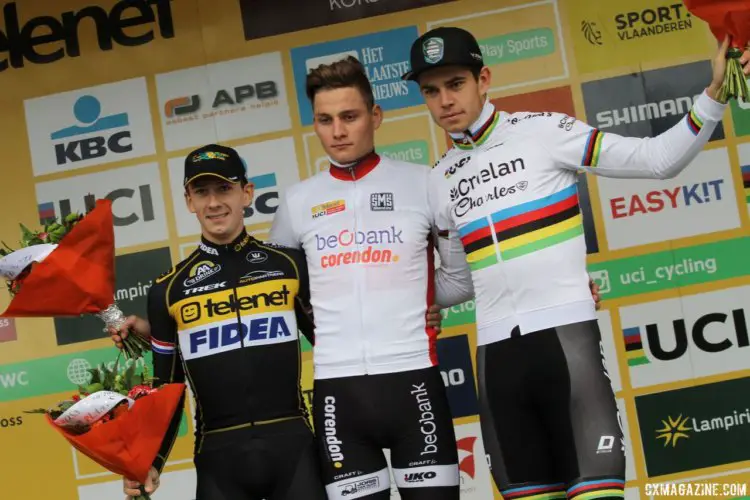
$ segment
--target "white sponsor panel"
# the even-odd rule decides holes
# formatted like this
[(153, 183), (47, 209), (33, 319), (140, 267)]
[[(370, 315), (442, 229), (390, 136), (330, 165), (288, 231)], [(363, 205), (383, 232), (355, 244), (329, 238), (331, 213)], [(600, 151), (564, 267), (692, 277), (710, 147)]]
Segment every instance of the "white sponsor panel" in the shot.
[(155, 153), (152, 122), (147, 87), (144, 77), (31, 99), (24, 101), (29, 144), (34, 175), (44, 175), (151, 155)]
[(636, 479), (635, 465), (633, 453), (632, 443), (630, 435), (625, 403), (624, 399), (618, 398), (616, 400), (619, 412), (619, 417), (625, 440), (626, 479), (626, 481), (630, 481)]
[(610, 311), (606, 310), (602, 310), (597, 312), (598, 323), (601, 335), (602, 347), (603, 355), (607, 373), (608, 373), (614, 392), (618, 392), (622, 390), (622, 384), (619, 369), (617, 351), (615, 345)]
[(54, 209), (54, 216), (59, 219), (73, 212), (85, 213), (88, 207), (93, 207), (97, 199), (107, 198), (112, 201), (112, 208), (116, 247), (119, 248), (166, 240), (168, 235), (158, 163), (150, 163), (141, 165), (120, 168), (98, 173), (76, 176), (54, 181), (39, 183), (35, 186), (40, 213), (48, 214)]
[[(172, 500), (195, 500), (197, 482), (195, 468), (171, 472), (166, 472), (160, 476), (160, 488), (151, 496), (155, 500), (165, 499)], [(79, 500), (92, 500), (115, 499), (124, 498), (122, 478), (116, 479), (118, 480), (88, 485), (83, 485), (78, 487), (78, 496)]]
[(748, 369), (749, 342), (748, 337), (748, 319), (750, 315), (750, 285), (707, 293), (686, 296), (621, 308), (620, 313), (623, 333), (625, 337), (626, 351), (632, 387), (636, 388)]
[(599, 194), (603, 211), (608, 245), (611, 250), (722, 231), (739, 227), (740, 222), (733, 180), (727, 150), (722, 148), (703, 151), (675, 178), (666, 180), (624, 179), (614, 179), (598, 177)]
[(156, 75), (160, 115), (167, 150), (172, 151), (218, 141), (223, 141), (277, 131), (290, 129), (291, 121), (281, 55), (280, 51), (227, 61)]
[(624, 496), (624, 500), (641, 500), (640, 492), (638, 487), (628, 487), (626, 488), (625, 489)]
[[(278, 207), (281, 193), (289, 186), (300, 181), (296, 153), (293, 139), (288, 137), (245, 145), (235, 148), (247, 164), (248, 178), (255, 184), (254, 198), (250, 209), (245, 211), (245, 225), (270, 224)], [(170, 181), (177, 228), (179, 236), (199, 235), (201, 231), (196, 215), (189, 211), (185, 202), (183, 181), (184, 175), (184, 158), (171, 158), (169, 162)]]

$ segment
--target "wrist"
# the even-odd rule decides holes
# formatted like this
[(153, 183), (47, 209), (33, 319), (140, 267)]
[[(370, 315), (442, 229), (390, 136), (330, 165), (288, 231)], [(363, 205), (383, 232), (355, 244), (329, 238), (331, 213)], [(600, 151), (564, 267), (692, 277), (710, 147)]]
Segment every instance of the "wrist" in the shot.
[(721, 84), (716, 84), (712, 82), (706, 89), (706, 93), (708, 97), (717, 102), (722, 102), (720, 103), (725, 104), (725, 102), (723, 102), (718, 99), (719, 91), (721, 87)]

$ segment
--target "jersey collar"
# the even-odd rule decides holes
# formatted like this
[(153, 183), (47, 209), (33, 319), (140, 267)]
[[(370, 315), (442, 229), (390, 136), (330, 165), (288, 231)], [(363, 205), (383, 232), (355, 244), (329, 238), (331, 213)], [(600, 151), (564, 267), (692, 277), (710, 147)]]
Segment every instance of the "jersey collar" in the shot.
[(380, 161), (380, 156), (373, 151), (356, 161), (348, 164), (342, 164), (335, 161), (329, 157), (330, 166), (329, 171), (334, 178), (345, 181), (354, 181), (362, 179), (378, 165)]
[(229, 243), (220, 245), (209, 241), (203, 235), (199, 244), (199, 250), (203, 253), (214, 256), (241, 252), (248, 244), (253, 239), (244, 228), (243, 229), (236, 239)]
[(484, 143), (491, 135), (500, 119), (500, 114), (490, 100), (486, 99), (482, 110), (478, 119), (466, 130), (460, 133), (449, 133), (453, 144), (459, 149), (466, 150), (470, 150)]

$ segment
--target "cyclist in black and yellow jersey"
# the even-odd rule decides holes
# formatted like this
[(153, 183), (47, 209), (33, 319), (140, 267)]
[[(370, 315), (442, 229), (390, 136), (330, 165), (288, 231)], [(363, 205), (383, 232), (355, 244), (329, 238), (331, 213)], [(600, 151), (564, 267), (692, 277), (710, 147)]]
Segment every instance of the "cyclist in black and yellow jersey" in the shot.
[[(244, 164), (235, 149), (209, 144), (190, 153), (185, 160), (185, 197), (190, 211), (196, 214), (202, 229), (201, 244), (191, 255), (157, 279), (148, 294), (148, 324), (151, 333), (154, 373), (158, 383), (188, 382), (196, 400), (195, 463), (197, 478), (197, 500), (268, 500), (325, 499), (316, 450), (300, 388), (301, 363), (298, 331), (302, 331), (312, 342), (313, 324), (307, 313), (309, 296), (305, 258), (300, 251), (259, 241), (245, 232), (243, 211), (252, 202), (253, 186), (247, 182)], [(182, 413), (177, 412), (145, 485), (146, 491), (154, 491), (175, 439)], [(125, 479), (124, 492), (136, 497), (140, 484)]]

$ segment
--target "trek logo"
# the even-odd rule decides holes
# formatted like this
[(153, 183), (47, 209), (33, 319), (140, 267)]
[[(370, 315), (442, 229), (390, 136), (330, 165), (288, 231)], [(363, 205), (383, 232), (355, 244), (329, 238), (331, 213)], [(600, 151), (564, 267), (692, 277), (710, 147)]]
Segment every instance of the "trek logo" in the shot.
[(226, 281), (221, 282), (209, 285), (188, 289), (183, 291), (184, 295), (188, 296), (191, 295), (195, 295), (203, 292), (216, 290), (221, 289), (225, 287), (227, 283)]
[[(11, 68), (16, 69), (23, 68), (27, 61), (33, 64), (50, 64), (67, 57), (81, 57), (80, 27), (84, 26), (87, 31), (93, 21), (98, 46), (101, 51), (111, 51), (115, 44), (125, 47), (133, 47), (148, 44), (156, 38), (156, 32), (161, 38), (170, 39), (175, 37), (170, 0), (121, 0), (114, 5), (109, 12), (97, 5), (86, 6), (77, 12), (71, 11), (63, 12), (58, 18), (48, 15), (32, 18), (22, 25), (19, 16), (17, 2), (6, 3), (3, 9), (3, 17), (5, 25), (0, 33), (0, 52), (7, 53), (8, 57), (0, 61), (0, 72)], [(134, 32), (136, 26), (148, 29)], [(132, 9), (138, 10), (136, 15)]]
[(603, 45), (602, 38), (602, 33), (598, 28), (596, 23), (594, 22), (583, 20), (581, 23), (581, 32), (588, 43), (595, 46), (599, 46)]
[[(746, 314), (744, 308), (737, 308), (730, 311), (714, 312), (702, 315), (689, 325), (683, 318), (673, 320), (670, 329), (672, 333), (667, 333), (655, 323), (648, 324), (643, 327), (632, 327), (623, 329), (629, 366), (634, 366), (651, 363), (643, 352), (642, 333), (646, 335), (649, 352), (654, 359), (660, 361), (671, 361), (680, 358), (686, 354), (691, 340), (696, 348), (706, 353), (720, 353), (736, 347), (741, 348), (750, 346), (750, 339)], [(722, 336), (717, 335), (719, 331), (723, 332)], [(640, 356), (635, 355), (640, 352)]]
[(278, 82), (269, 80), (237, 86), (231, 89), (219, 89), (211, 99), (211, 110), (203, 113), (199, 113), (202, 107), (202, 100), (200, 95), (182, 96), (168, 100), (164, 106), (164, 113), (167, 119), (167, 125), (203, 119), (209, 119), (232, 112), (238, 107), (242, 107), (246, 109), (261, 108), (278, 103), (278, 101), (269, 101), (279, 97)]
[[(102, 105), (99, 99), (92, 95), (82, 95), (75, 103), (72, 111), (75, 118), (80, 125), (71, 125), (51, 133), (50, 138), (54, 145), (56, 162), (58, 166), (104, 157), (108, 154), (123, 154), (130, 153), (133, 149), (128, 112), (122, 112), (102, 116)], [(88, 136), (82, 139), (75, 139), (81, 136)]]
[(265, 262), (268, 258), (268, 256), (264, 251), (251, 251), (246, 255), (246, 259), (249, 263), (256, 264)]
[(428, 392), (425, 388), (425, 383), (420, 384), (413, 384), (412, 389), (410, 393), (414, 396), (419, 410), (421, 412), (419, 421), (420, 425), (420, 430), (424, 437), (424, 446), (420, 454), (422, 456), (437, 453), (438, 451), (435, 418), (432, 408)]
[(332, 396), (326, 396), (324, 399), (324, 424), (326, 449), (330, 460), (335, 468), (341, 468), (343, 465), (344, 455), (341, 448), (342, 442), (337, 436), (336, 419), (336, 399)]
[[(359, 231), (353, 232), (347, 229), (343, 230), (336, 235), (315, 236), (317, 251), (322, 252), (333, 250), (340, 250), (336, 253), (326, 253), (321, 256), (321, 267), (326, 268), (338, 267), (344, 265), (364, 263), (394, 263), (399, 261), (399, 256), (390, 249), (377, 249), (372, 245), (390, 245), (403, 244), (402, 234), (403, 230), (391, 226), (389, 229), (383, 230)], [(352, 246), (357, 247), (350, 250)], [(362, 249), (365, 244), (366, 248)]]
[(437, 473), (433, 471), (427, 471), (423, 472), (404, 473), (404, 481), (407, 483), (418, 483), (423, 482), (426, 480), (434, 479), (437, 477)]
[(183, 281), (184, 287), (191, 287), (200, 282), (217, 273), (221, 270), (221, 265), (208, 261), (201, 261), (192, 266), (188, 274), (188, 278)]
[(0, 388), (6, 389), (10, 389), (19, 386), (29, 386), (28, 373), (25, 371), (18, 371), (20, 372), (8, 373), (0, 373)]
[(209, 298), (204, 302), (192, 302), (185, 304), (181, 307), (181, 316), (183, 324), (188, 324), (199, 320), (202, 318), (213, 318), (216, 316), (221, 317), (230, 315), (235, 316), (239, 312), (252, 310), (261, 307), (278, 307), (288, 305), (290, 292), (287, 286), (283, 285), (281, 289), (247, 296), (243, 296), (238, 298), (236, 294), (232, 293), (227, 297), (227, 300), (216, 300), (213, 298)]
[(315, 206), (311, 208), (312, 218), (314, 219), (344, 211), (346, 207), (344, 200), (333, 200)]
[[(130, 188), (123, 188), (115, 189), (102, 197), (113, 202), (113, 223), (115, 227), (126, 227), (141, 221), (147, 222), (155, 220), (155, 214), (151, 186), (147, 184), (138, 186), (137, 190)], [(55, 202), (45, 202), (38, 204), (39, 219), (41, 224), (47, 223), (56, 219), (61, 220), (73, 212), (71, 205), (71, 199), (61, 199)], [(114, 206), (123, 206), (123, 202), (114, 203), (122, 199), (132, 199), (136, 197), (140, 203), (139, 212), (132, 212), (127, 215), (118, 214), (114, 213)], [(93, 210), (99, 197), (93, 194), (88, 194), (83, 197), (83, 203), (84, 213)]]
[(371, 211), (394, 211), (394, 206), (393, 193), (371, 193), (370, 198), (370, 205)]
[(666, 209), (676, 209), (682, 205), (689, 207), (722, 200), (722, 185), (725, 179), (716, 179), (714, 180), (671, 188), (651, 191), (643, 195), (635, 194), (631, 196), (613, 198), (609, 200), (612, 218), (616, 219), (661, 212)]
[(453, 175), (461, 168), (471, 160), (471, 156), (465, 156), (459, 160), (453, 165), (447, 168), (444, 173), (444, 177), (447, 179)]
[(221, 353), (240, 348), (281, 343), (296, 340), (296, 324), (292, 313), (291, 317), (285, 314), (260, 315), (242, 318), (241, 322), (233, 321), (228, 323), (194, 331), (180, 337), (181, 347), (185, 360), (194, 359)]
[(604, 110), (596, 113), (595, 117), (596, 121), (596, 126), (600, 129), (605, 129), (618, 126), (624, 124), (638, 123), (671, 116), (683, 116), (690, 111), (700, 94), (691, 97), (685, 96), (665, 99), (660, 101), (628, 106), (620, 108)]
[(684, 31), (692, 28), (691, 14), (687, 10), (682, 3), (675, 3), (670, 5), (648, 8), (641, 11), (632, 11), (618, 14), (614, 17), (618, 36), (621, 41), (631, 40), (678, 31)]

